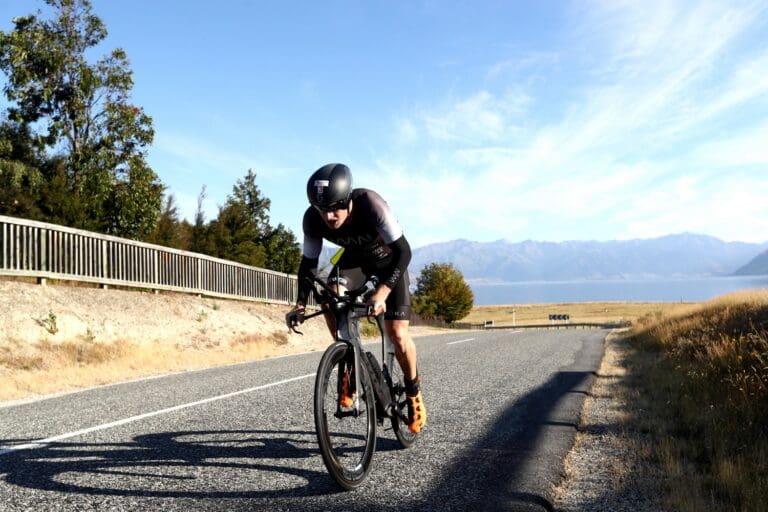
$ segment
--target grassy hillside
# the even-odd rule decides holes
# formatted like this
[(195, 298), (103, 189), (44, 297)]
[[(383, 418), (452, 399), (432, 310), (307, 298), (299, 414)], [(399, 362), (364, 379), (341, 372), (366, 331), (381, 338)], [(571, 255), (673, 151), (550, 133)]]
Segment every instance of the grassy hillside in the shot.
[(639, 391), (634, 420), (652, 439), (650, 451), (667, 473), (669, 489), (669, 509), (681, 511), (719, 510), (762, 511), (768, 509), (768, 292), (752, 292), (728, 295), (702, 305), (695, 310), (682, 314), (653, 314), (639, 319), (631, 340), (637, 352), (629, 363)]

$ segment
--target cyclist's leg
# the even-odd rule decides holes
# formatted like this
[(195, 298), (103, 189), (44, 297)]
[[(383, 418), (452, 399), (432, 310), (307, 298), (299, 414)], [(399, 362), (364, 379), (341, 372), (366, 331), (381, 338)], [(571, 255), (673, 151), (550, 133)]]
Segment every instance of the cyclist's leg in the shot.
[(414, 379), (417, 373), (416, 354), (416, 349), (409, 332), (409, 320), (393, 320), (385, 319), (385, 325), (388, 337), (392, 342), (395, 348), (395, 355), (402, 369), (404, 376), (408, 379)]
[(395, 347), (396, 356), (403, 372), (405, 383), (408, 412), (408, 427), (411, 432), (418, 433), (426, 424), (427, 417), (420, 387), (420, 379), (417, 369), (416, 347), (409, 333), (409, 329), (411, 305), (408, 278), (406, 273), (397, 284), (387, 300), (387, 312), (385, 316), (385, 326), (389, 337)]
[(408, 274), (404, 273), (386, 300), (385, 327), (389, 338), (395, 347), (396, 357), (402, 369), (404, 376), (408, 379), (414, 379), (417, 373), (416, 360), (416, 349), (409, 333), (409, 328), (411, 313), (411, 294), (410, 296)]

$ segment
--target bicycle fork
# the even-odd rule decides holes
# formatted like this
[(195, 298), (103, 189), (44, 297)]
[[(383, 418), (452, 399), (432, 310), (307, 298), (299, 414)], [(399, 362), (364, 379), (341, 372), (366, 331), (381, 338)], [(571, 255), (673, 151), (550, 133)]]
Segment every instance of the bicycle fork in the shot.
[[(356, 391), (352, 396), (353, 403), (351, 414), (357, 417), (360, 415), (360, 400), (363, 389), (361, 379), (361, 356), (363, 349), (359, 334), (359, 327), (357, 321), (352, 321), (345, 315), (340, 315), (341, 319), (337, 317), (337, 331), (336, 335), (337, 341), (342, 341), (347, 343), (353, 348), (352, 375), (354, 378), (354, 385), (349, 381), (350, 387)], [(337, 400), (337, 416), (342, 416), (347, 415), (341, 409), (340, 405)], [(349, 361), (345, 361), (346, 371), (349, 371)], [(350, 312), (348, 316), (356, 316), (355, 312)], [(339, 396), (341, 393), (341, 389), (339, 389)]]

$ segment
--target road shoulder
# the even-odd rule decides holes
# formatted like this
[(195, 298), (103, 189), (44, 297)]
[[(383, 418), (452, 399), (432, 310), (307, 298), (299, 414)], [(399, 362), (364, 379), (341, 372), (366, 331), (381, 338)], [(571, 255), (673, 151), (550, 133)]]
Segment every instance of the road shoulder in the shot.
[(663, 510), (659, 500), (662, 479), (658, 467), (648, 460), (646, 435), (634, 428), (631, 423), (634, 390), (630, 387), (625, 360), (630, 349), (622, 333), (613, 333), (605, 340), (605, 354), (590, 394), (585, 401), (580, 420), (579, 429), (574, 445), (565, 460), (565, 478), (555, 490), (555, 510), (563, 512), (588, 511), (630, 511), (641, 512)]

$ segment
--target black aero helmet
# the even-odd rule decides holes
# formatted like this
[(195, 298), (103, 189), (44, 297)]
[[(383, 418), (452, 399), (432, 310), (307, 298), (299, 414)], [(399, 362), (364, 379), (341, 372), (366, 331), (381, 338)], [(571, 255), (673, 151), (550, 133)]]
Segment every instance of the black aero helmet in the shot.
[(323, 211), (329, 211), (347, 208), (352, 188), (352, 178), (350, 169), (344, 164), (336, 163), (332, 163), (323, 166), (312, 174), (307, 183), (307, 194), (309, 202), (316, 208)]

